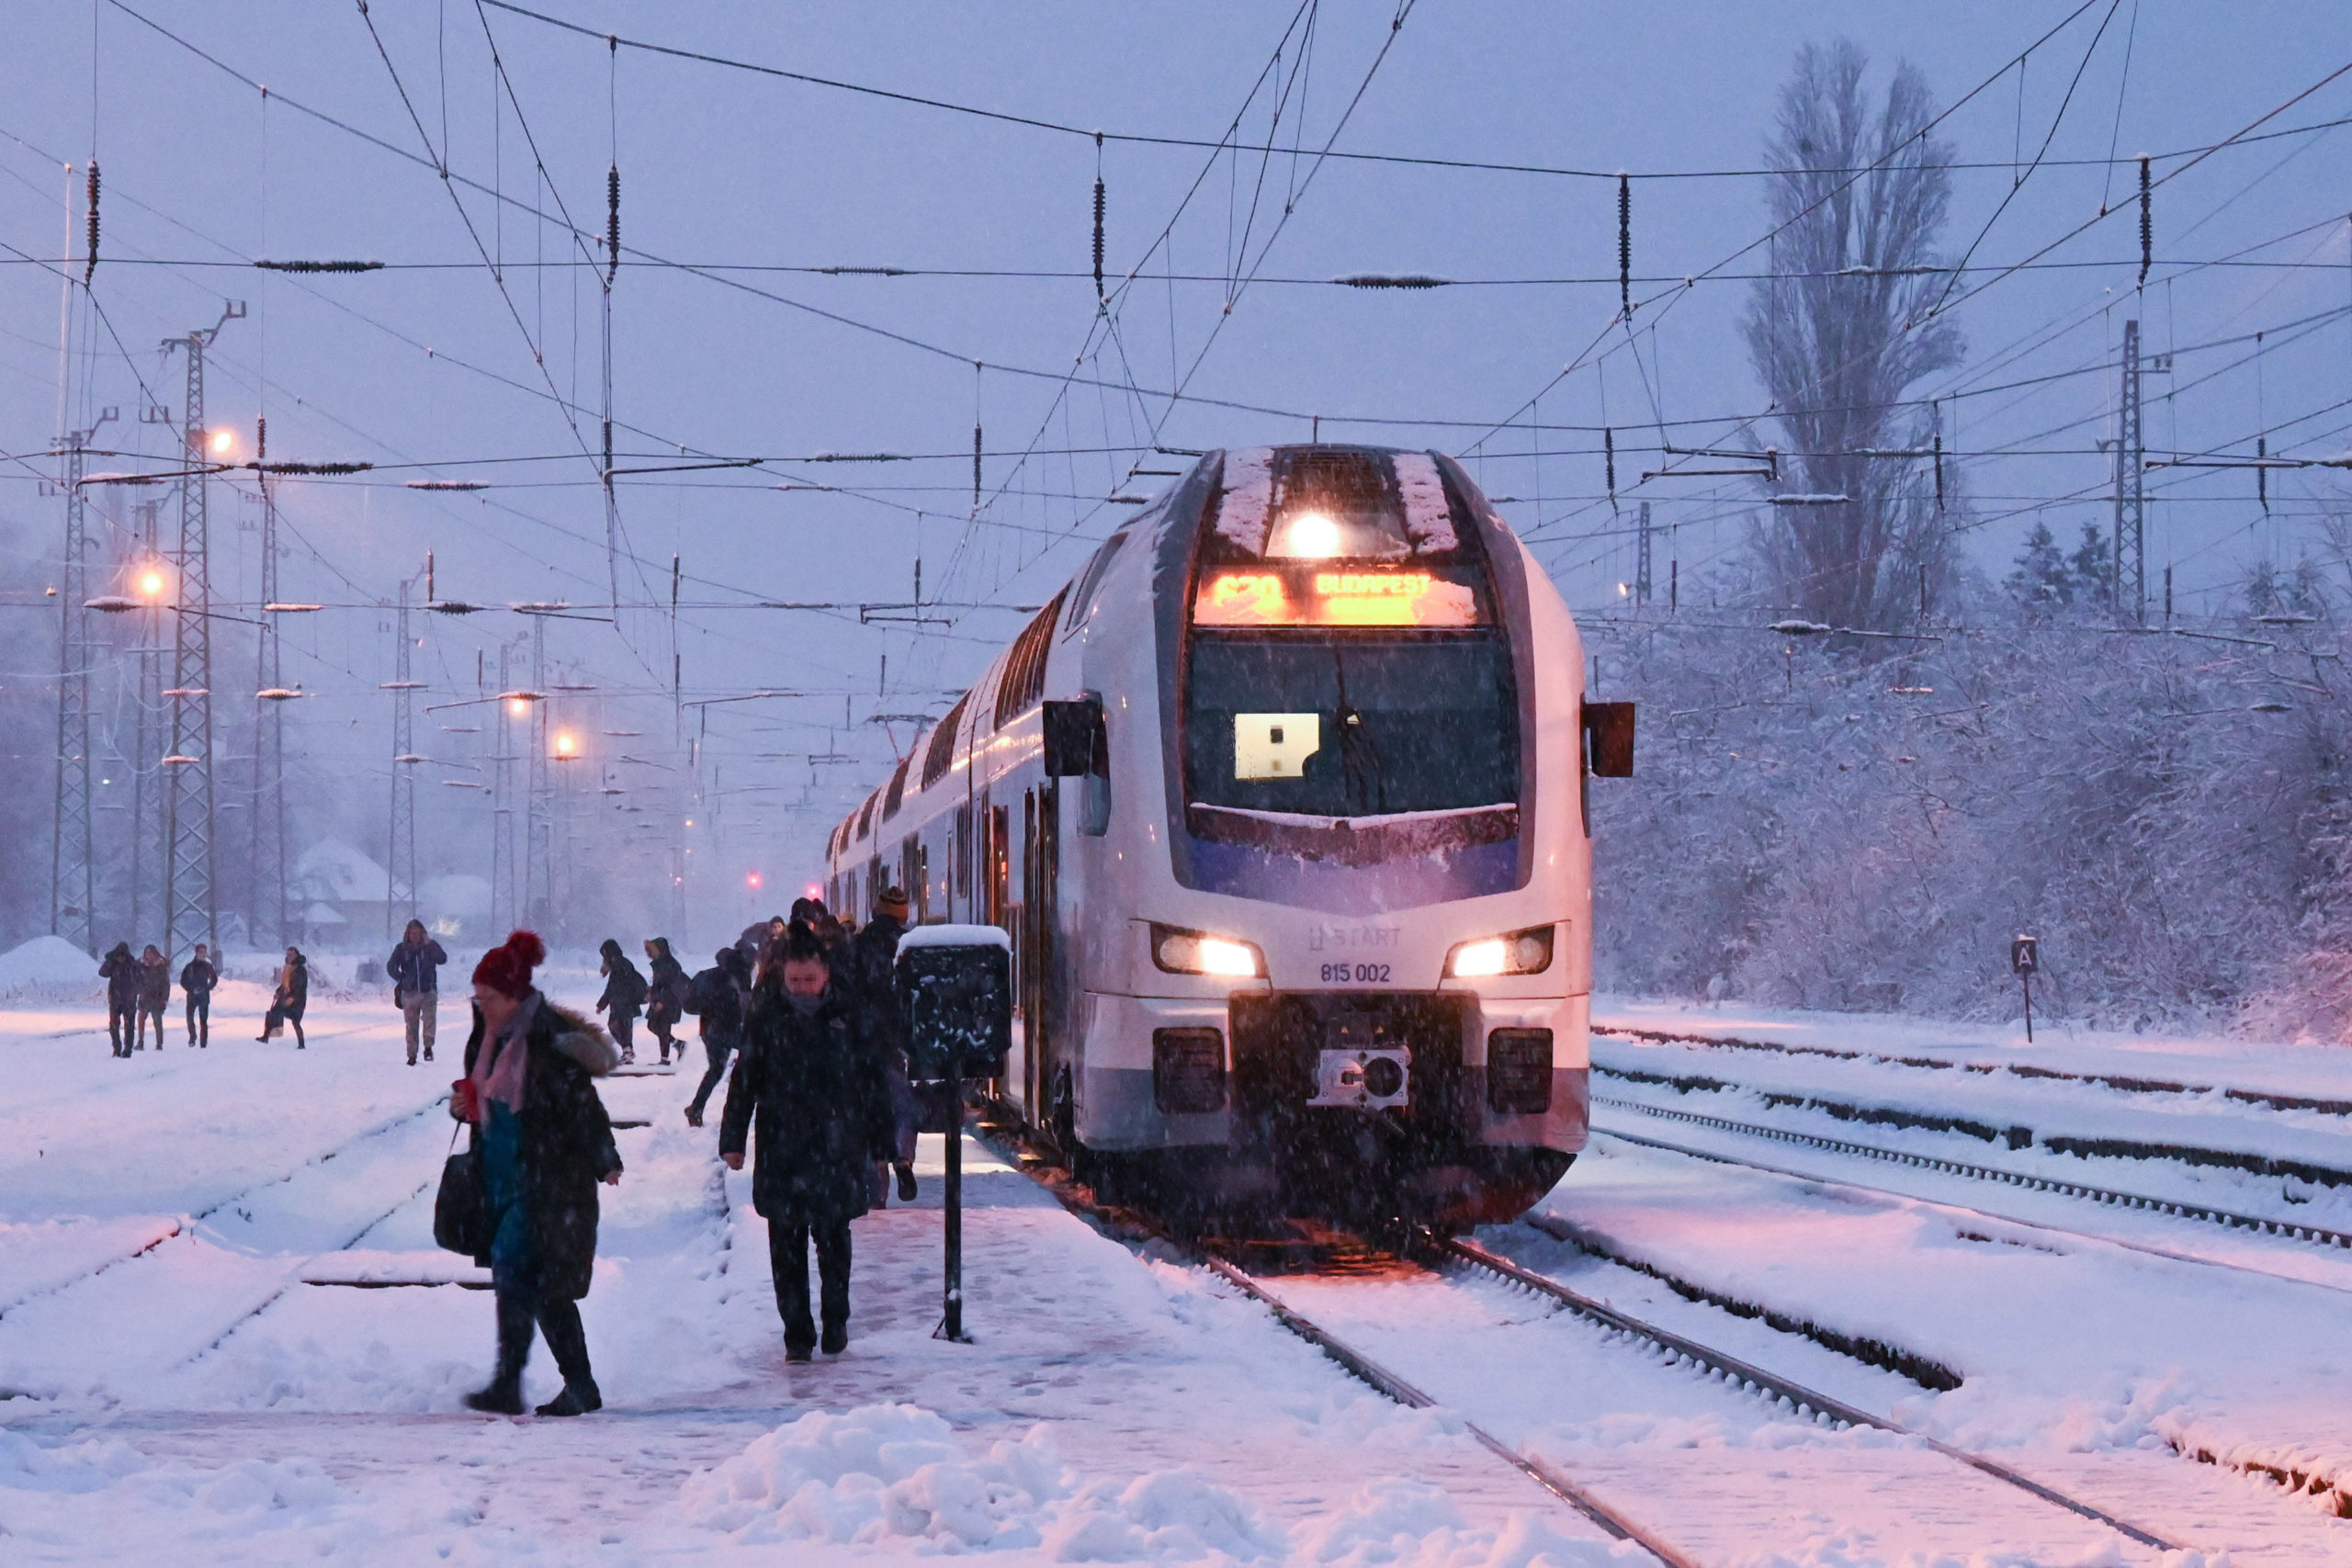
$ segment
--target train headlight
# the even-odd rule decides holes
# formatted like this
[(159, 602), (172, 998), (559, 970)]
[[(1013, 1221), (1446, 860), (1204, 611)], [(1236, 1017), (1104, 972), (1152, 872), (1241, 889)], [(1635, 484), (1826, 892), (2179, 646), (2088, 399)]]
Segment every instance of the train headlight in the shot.
[(1163, 971), (1236, 978), (1258, 978), (1266, 973), (1261, 953), (1254, 943), (1154, 924), (1150, 931), (1154, 963)]
[(1549, 967), (1553, 957), (1555, 931), (1547, 924), (1504, 935), (1457, 943), (1449, 953), (1445, 972), (1451, 978), (1476, 978), (1541, 973)]

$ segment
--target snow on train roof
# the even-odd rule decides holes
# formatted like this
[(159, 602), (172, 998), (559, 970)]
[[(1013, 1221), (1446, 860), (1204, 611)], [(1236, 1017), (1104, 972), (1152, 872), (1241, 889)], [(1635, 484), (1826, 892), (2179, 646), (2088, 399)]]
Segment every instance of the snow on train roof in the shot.
[[(1250, 557), (1264, 558), (1279, 504), (1291, 499), (1287, 494), (1277, 497), (1276, 465), (1281, 453), (1272, 446), (1229, 451), (1225, 459), (1223, 492), (1215, 525), (1216, 534)], [(1386, 454), (1402, 502), (1402, 540), (1370, 554), (1391, 555), (1442, 553), (1458, 547), (1449, 500), (1435, 461), (1424, 451)]]

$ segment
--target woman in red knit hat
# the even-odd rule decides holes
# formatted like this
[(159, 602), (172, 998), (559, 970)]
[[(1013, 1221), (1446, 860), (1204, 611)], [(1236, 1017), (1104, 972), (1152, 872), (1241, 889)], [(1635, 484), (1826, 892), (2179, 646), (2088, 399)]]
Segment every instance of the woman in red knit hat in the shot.
[(466, 1400), (476, 1410), (514, 1416), (523, 1413), (522, 1377), (536, 1329), (544, 1336), (564, 1379), (562, 1392), (535, 1411), (541, 1416), (578, 1416), (601, 1408), (577, 1304), (589, 1290), (595, 1247), (599, 1181), (617, 1185), (622, 1168), (607, 1115), (592, 1080), (617, 1065), (617, 1049), (594, 1023), (546, 999), (532, 985), (532, 971), (547, 955), (541, 940), (519, 930), (484, 955), (473, 973), (475, 1016), (464, 1056), (467, 1074), (452, 1093), (452, 1114), (470, 1123), (482, 1170), (488, 1252), (475, 1260), (492, 1270), (497, 1307), (498, 1357), (494, 1379)]

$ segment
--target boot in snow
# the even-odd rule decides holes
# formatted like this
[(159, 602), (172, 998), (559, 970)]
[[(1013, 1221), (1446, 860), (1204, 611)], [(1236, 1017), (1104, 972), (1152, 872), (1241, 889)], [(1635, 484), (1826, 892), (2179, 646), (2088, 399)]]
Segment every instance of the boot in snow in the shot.
[(525, 1411), (518, 1376), (511, 1379), (501, 1378), (481, 1389), (466, 1394), (464, 1401), (469, 1409), (487, 1414), (519, 1416)]
[(534, 1415), (543, 1417), (565, 1417), (584, 1415), (602, 1408), (601, 1393), (592, 1379), (582, 1383), (567, 1382), (554, 1400), (536, 1407)]

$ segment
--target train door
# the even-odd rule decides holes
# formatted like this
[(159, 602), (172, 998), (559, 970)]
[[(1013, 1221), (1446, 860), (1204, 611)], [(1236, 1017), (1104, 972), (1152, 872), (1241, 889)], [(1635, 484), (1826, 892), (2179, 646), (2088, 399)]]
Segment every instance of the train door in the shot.
[(976, 856), (974, 805), (968, 800), (956, 808), (951, 829), (949, 876), (952, 880), (952, 897), (949, 907), (951, 920), (959, 906), (966, 919), (978, 919), (974, 900), (974, 874)]
[(1059, 1046), (1053, 1028), (1055, 976), (1058, 961), (1057, 921), (1058, 847), (1057, 791), (1050, 784), (1023, 793), (1024, 852), (1020, 980), (1025, 1038), (1023, 1087), (1031, 1122), (1041, 1127), (1053, 1127)]
[(1003, 806), (990, 806), (983, 802), (982, 923), (1007, 926), (1010, 880), (1009, 809)]

